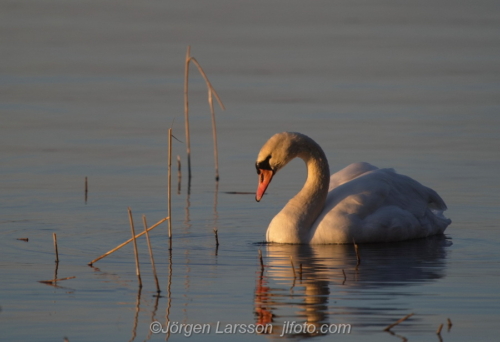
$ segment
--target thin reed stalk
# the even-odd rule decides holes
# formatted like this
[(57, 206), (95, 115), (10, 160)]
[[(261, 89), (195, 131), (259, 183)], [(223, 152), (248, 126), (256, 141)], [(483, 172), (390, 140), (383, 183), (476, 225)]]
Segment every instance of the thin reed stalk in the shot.
[(190, 62), (193, 62), (197, 67), (201, 75), (204, 79), (208, 88), (211, 89), (212, 92), (220, 106), (222, 110), (225, 110), (225, 107), (222, 102), (219, 96), (212, 85), (203, 69), (196, 59), (194, 57), (190, 57)]
[(177, 155), (177, 159), (178, 173), (178, 190), (177, 194), (179, 195), (181, 192), (181, 182), (182, 178), (181, 169), (181, 160), (179, 155)]
[(55, 267), (53, 280), (54, 278), (55, 280), (58, 279), (58, 269), (59, 263), (57, 262), (55, 262)]
[(401, 323), (409, 318), (415, 314), (413, 313), (411, 313), (406, 316), (402, 318), (395, 322), (396, 323), (391, 324), (384, 329), (384, 331), (388, 331), (395, 326)]
[[(133, 241), (133, 238), (130, 238), (130, 239), (121, 244), (104, 254), (88, 263), (89, 266), (91, 266), (96, 262), (113, 253)], [(169, 219), (168, 217), (165, 217), (155, 224), (147, 229), (148, 232), (160, 225), (162, 223)], [(145, 232), (141, 232), (135, 236), (136, 239), (141, 236), (145, 234)]]
[(213, 140), (214, 148), (214, 155), (215, 171), (216, 175), (215, 178), (217, 182), (219, 181), (219, 177), (218, 158), (217, 135), (216, 128), (215, 113), (213, 103), (212, 94), (212, 90), (209, 86), (208, 91), (208, 101), (211, 113), (212, 127)]
[(58, 251), (57, 238), (56, 233), (53, 233), (53, 239), (55, 254), (56, 258), (55, 261), (57, 264), (59, 261)]
[[(213, 97), (214, 95), (222, 110), (226, 110), (219, 96), (213, 87), (202, 67), (194, 57), (191, 57), (190, 50), (190, 46), (188, 46), (186, 54), (185, 63), (184, 86), (184, 103), (185, 125), (186, 144), (188, 165), (188, 184), (190, 184), (191, 174), (191, 154), (190, 141), (189, 118), (189, 68), (191, 61), (195, 64), (201, 75), (204, 79), (208, 90), (208, 102), (210, 107), (212, 119), (212, 128), (214, 143), (214, 154), (216, 174), (216, 181), (219, 181), (218, 162), (218, 153), (216, 132), (215, 115), (213, 104)], [(188, 190), (189, 192), (189, 185)]]
[(220, 246), (219, 245), (218, 235), (218, 231), (217, 228), (213, 228), (214, 234), (215, 235), (216, 247)]
[(191, 59), (190, 52), (191, 48), (189, 45), (187, 49), (185, 61), (184, 89), (184, 103), (185, 125), (186, 145), (187, 153), (188, 179), (191, 179), (191, 161), (190, 154), (191, 156), (190, 141), (189, 118), (189, 105), (188, 92), (189, 86), (188, 88), (189, 72), (189, 64)]
[[(132, 214), (130, 207), (128, 209), (128, 213), (130, 224), (133, 242), (134, 251), (136, 267), (136, 274), (138, 279), (139, 287), (142, 288), (142, 282), (140, 272), (140, 267), (139, 263), (138, 252), (135, 235), (135, 231)], [(147, 228), (146, 230), (145, 234), (146, 232), (147, 234)]]
[(171, 127), (168, 131), (168, 218), (169, 216), (168, 229), (169, 240), (170, 250), (172, 247), (172, 230), (171, 209), (171, 166), (172, 144), (172, 129)]
[(147, 243), (150, 256), (151, 266), (152, 264), (152, 269), (157, 289), (157, 293), (160, 293), (161, 291), (156, 271), (155, 263), (152, 249), (150, 241), (149, 234), (147, 230), (147, 224), (146, 217), (144, 214), (142, 217), (144, 226)]
[(443, 324), (441, 323), (438, 328), (436, 332), (437, 335), (440, 335), (443, 327)]

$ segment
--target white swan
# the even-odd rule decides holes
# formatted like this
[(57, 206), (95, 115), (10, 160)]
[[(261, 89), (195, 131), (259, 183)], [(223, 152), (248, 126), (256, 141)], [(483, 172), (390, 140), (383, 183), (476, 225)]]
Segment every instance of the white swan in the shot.
[(435, 191), (422, 185), (409, 177), (398, 174), (392, 169), (380, 169), (368, 163), (354, 163), (330, 176), (328, 163), (325, 154), (319, 145), (309, 137), (300, 133), (284, 132), (275, 135), (269, 139), (259, 152), (256, 164), (259, 182), (255, 200), (260, 201), (275, 173), (296, 157), (303, 158), (307, 167), (307, 179), (301, 191), (287, 203), (285, 207), (275, 216), (269, 225), (266, 236), (267, 242), (298, 244), (337, 244), (399, 241), (442, 234), (451, 221), (442, 214), (446, 207), (445, 203)]

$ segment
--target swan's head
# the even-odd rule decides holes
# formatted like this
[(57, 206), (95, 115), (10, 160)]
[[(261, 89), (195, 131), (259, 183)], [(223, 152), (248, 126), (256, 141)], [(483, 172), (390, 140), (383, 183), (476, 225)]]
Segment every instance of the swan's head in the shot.
[(263, 196), (275, 173), (278, 171), (299, 154), (297, 140), (301, 139), (303, 135), (299, 133), (283, 132), (274, 135), (266, 142), (259, 152), (256, 163), (257, 174), (259, 175), (259, 179), (258, 188), (256, 194), (256, 201), (260, 201)]

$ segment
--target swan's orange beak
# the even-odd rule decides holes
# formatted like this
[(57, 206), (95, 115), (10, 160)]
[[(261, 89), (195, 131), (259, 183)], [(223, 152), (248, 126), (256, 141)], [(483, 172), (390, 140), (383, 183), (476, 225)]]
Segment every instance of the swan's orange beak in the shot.
[(259, 170), (259, 180), (258, 187), (256, 192), (256, 196), (255, 198), (257, 202), (259, 202), (263, 196), (265, 192), (273, 177), (274, 173), (272, 170), (260, 169)]

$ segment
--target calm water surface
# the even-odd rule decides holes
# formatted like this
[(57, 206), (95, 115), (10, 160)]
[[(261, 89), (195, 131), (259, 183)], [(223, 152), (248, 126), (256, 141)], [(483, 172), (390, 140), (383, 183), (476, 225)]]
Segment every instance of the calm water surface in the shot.
[[(150, 322), (202, 325), (211, 332), (189, 336), (193, 340), (294, 340), (399, 341), (440, 341), (435, 332), (442, 323), (441, 341), (496, 341), (499, 332), (500, 222), (500, 8), (496, 1), (431, 1), (376, 4), (370, 1), (275, 1), (185, 1), (181, 2), (145, 1), (137, 3), (79, 1), (5, 1), (0, 4), (0, 117), (0, 184), (0, 340), (13, 341), (136, 341), (185, 340), (187, 333), (151, 334)], [(252, 194), (257, 182), (253, 164), (259, 149), (272, 134), (285, 130), (300, 131), (312, 137), (326, 150), (332, 172), (356, 161), (367, 161), (381, 167), (393, 167), (438, 191), (449, 205), (448, 215), (453, 220), (444, 237), (393, 244), (360, 245), (361, 264), (357, 265), (353, 246), (279, 246), (262, 244), (268, 222), (300, 188), (306, 175), (301, 161), (294, 161), (276, 177), (265, 198), (257, 204)], [(173, 155), (182, 157), (182, 175), (179, 194), (176, 172), (173, 177), (173, 250), (169, 253), (166, 223), (150, 232), (162, 296), (156, 295), (145, 239), (137, 240), (144, 286), (139, 292), (131, 244), (89, 267), (87, 263), (130, 237), (127, 206), (133, 211), (136, 230), (142, 230), (141, 214), (152, 224), (166, 216), (167, 129), (174, 127)], [(210, 120), (203, 81), (193, 67), (190, 85), (193, 177), (188, 195), (183, 120), (183, 67), (185, 51), (189, 44), (227, 107), (225, 113), (216, 108), (221, 182), (214, 182)], [(289, 331), (291, 321), (311, 327), (351, 325), (350, 334)], [(237, 325), (273, 327), (269, 334), (241, 333), (216, 333)], [(60, 261), (56, 269), (51, 233), (57, 233)], [(383, 328), (410, 313), (415, 315), (387, 333)], [(51, 286), (37, 281), (73, 277)], [(89, 194), (85, 203), (84, 178), (89, 178)], [(213, 229), (217, 227), (220, 245), (216, 247)]]

